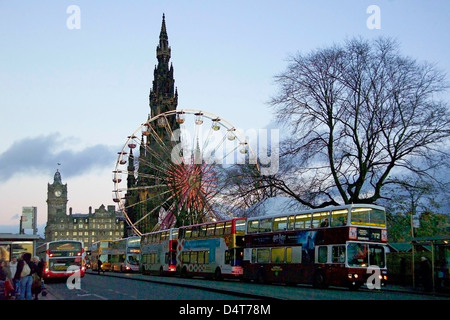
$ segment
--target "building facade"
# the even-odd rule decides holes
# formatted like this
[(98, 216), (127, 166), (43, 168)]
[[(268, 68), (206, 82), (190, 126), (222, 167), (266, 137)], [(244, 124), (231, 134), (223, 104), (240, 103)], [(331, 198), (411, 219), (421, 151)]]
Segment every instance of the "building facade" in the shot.
[(123, 215), (119, 212), (115, 212), (115, 205), (109, 205), (106, 208), (103, 204), (92, 212), (92, 207), (89, 207), (89, 213), (73, 213), (70, 207), (67, 215), (67, 207), (68, 199), (67, 184), (62, 184), (61, 173), (57, 170), (55, 174), (53, 183), (48, 183), (47, 202), (47, 224), (45, 230), (45, 241), (66, 240), (79, 240), (84, 242), (85, 248), (89, 248), (92, 243), (100, 240), (121, 239), (124, 235), (124, 222)]

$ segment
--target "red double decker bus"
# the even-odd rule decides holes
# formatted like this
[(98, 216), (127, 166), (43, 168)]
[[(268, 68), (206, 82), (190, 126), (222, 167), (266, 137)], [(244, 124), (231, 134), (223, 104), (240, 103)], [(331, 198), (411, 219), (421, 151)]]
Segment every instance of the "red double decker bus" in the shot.
[(386, 254), (387, 233), (386, 228), (386, 216), (384, 208), (376, 205), (352, 204), (297, 212), (248, 218), (245, 240), (244, 259), (244, 280), (251, 280), (261, 283), (284, 283), (295, 284), (300, 283), (311, 284), (316, 287), (339, 286), (347, 286), (352, 289), (356, 289), (370, 282), (381, 287), (387, 279)]

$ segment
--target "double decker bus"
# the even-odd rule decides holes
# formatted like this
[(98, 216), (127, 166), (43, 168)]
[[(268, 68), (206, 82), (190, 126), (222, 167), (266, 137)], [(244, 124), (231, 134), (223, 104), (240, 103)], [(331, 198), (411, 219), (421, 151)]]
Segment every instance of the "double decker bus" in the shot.
[(176, 273), (176, 255), (178, 235), (178, 227), (169, 229), (146, 233), (141, 236), (140, 246), (141, 252), (141, 272), (144, 274), (173, 275)]
[(66, 278), (72, 275), (76, 272), (80, 272), (80, 277), (84, 277), (85, 273), (85, 253), (83, 241), (69, 240), (59, 240), (55, 241), (52, 241), (41, 244), (36, 250), (36, 255), (46, 263), (43, 272), (43, 279)]
[(208, 222), (199, 224), (180, 227), (178, 231), (177, 260), (177, 271), (182, 277), (199, 276), (216, 279), (229, 278), (239, 278), (243, 275), (242, 261), (246, 218), (233, 218), (229, 220), (214, 222)]
[(111, 271), (111, 255), (113, 251), (112, 248), (112, 240), (100, 240), (92, 243), (90, 250), (91, 268), (93, 271), (98, 271), (98, 260), (102, 261), (101, 271)]
[(243, 279), (255, 281), (260, 283), (269, 282), (275, 282), (295, 284), (300, 283), (311, 284), (316, 287), (339, 286), (346, 286), (352, 289), (356, 289), (365, 284), (373, 271), (378, 271), (379, 285), (387, 281), (386, 255), (387, 247), (386, 215), (383, 207), (366, 204), (354, 204), (303, 211), (294, 213), (279, 214), (248, 218), (246, 231), (244, 255), (244, 272)]
[(111, 268), (112, 271), (121, 272), (139, 272), (140, 248), (140, 236), (131, 236), (131, 237), (114, 240), (111, 241), (111, 254), (110, 258)]

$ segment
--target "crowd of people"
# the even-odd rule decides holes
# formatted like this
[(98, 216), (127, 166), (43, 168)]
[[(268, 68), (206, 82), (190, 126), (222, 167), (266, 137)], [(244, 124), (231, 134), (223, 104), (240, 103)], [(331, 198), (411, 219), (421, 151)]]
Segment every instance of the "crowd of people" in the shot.
[(1, 258), (0, 262), (0, 299), (33, 300), (38, 300), (40, 294), (45, 295), (45, 289), (43, 283), (42, 275), (44, 266), (44, 262), (36, 256), (34, 257), (29, 253), (23, 253), (20, 259), (12, 257), (11, 262)]

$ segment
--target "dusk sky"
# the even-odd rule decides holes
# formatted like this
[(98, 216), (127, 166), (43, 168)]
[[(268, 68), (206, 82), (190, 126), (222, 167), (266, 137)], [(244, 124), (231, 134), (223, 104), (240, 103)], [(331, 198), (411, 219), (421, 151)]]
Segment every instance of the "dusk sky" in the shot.
[(289, 56), (340, 43), (355, 36), (369, 39), (384, 36), (398, 40), (402, 54), (419, 60), (434, 63), (448, 75), (450, 70), (450, 0), (380, 0), (312, 1), (308, 0), (208, 1), (183, 0), (161, 1), (71, 1), (67, 0), (41, 1), (0, 1), (0, 108), (1, 114), (0, 139), (0, 232), (18, 232), (19, 217), (24, 206), (37, 206), (39, 233), (43, 232), (47, 217), (47, 184), (52, 182), (56, 169), (60, 170), (63, 183), (68, 185), (68, 207), (72, 207), (74, 213), (87, 213), (90, 205), (94, 209), (112, 204), (112, 177), (117, 155), (128, 138), (147, 118), (150, 111), (148, 97), (152, 83), (162, 18), (165, 14), (175, 81), (179, 96), (178, 109), (200, 109), (217, 115), (243, 130), (273, 127), (273, 112), (267, 103), (277, 90), (273, 77), (285, 70)]

